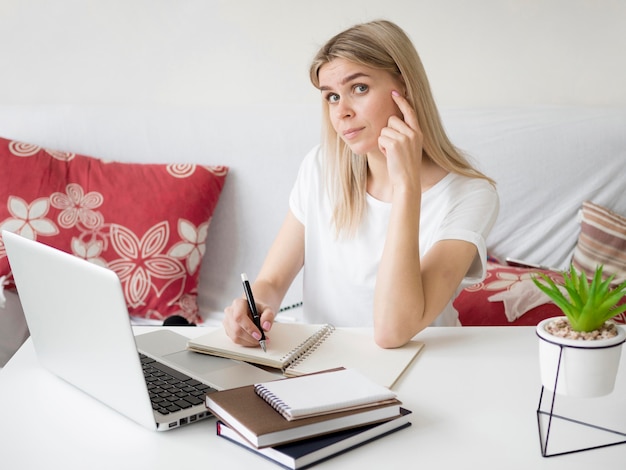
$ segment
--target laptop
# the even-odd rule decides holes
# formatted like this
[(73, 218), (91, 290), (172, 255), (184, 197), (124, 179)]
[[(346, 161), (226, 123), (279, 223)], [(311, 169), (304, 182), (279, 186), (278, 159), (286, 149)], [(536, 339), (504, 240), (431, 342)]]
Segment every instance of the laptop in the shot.
[[(42, 366), (99, 401), (149, 429), (161, 431), (173, 429), (211, 416), (204, 404), (205, 393), (276, 379), (277, 375), (243, 362), (190, 352), (186, 348), (187, 338), (165, 328), (145, 334), (134, 336), (120, 281), (116, 274), (112, 271), (46, 245), (3, 230), (2, 236), (35, 351)], [(176, 398), (170, 396), (168, 390), (176, 387), (180, 389)]]

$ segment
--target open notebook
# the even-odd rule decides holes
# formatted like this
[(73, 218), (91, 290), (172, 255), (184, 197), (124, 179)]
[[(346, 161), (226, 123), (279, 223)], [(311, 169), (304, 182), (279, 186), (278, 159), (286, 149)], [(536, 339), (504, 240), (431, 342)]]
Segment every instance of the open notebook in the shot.
[(423, 347), (423, 342), (411, 341), (402, 347), (393, 349), (383, 349), (376, 345), (371, 335), (352, 330), (338, 329), (330, 325), (291, 323), (280, 323), (276, 322), (267, 336), (267, 352), (263, 352), (260, 347), (255, 348), (245, 347), (233, 343), (222, 328), (189, 340), (188, 349), (198, 352), (217, 356), (235, 359), (279, 369), (287, 376), (297, 376), (342, 367), (355, 369), (378, 384), (391, 388)]

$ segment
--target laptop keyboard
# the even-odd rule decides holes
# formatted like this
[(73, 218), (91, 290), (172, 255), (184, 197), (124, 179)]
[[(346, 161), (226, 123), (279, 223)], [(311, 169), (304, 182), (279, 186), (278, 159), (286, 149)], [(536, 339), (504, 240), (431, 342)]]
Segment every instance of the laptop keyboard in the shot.
[(204, 403), (204, 398), (207, 393), (211, 393), (217, 390), (200, 382), (145, 355), (140, 353), (140, 357), (153, 409), (159, 413), (165, 415)]

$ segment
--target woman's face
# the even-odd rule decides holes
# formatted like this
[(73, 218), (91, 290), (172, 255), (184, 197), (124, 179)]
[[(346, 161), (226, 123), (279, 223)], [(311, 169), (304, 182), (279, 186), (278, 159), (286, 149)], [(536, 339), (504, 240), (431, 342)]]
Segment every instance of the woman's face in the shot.
[(319, 80), (322, 98), (328, 102), (329, 117), (334, 129), (355, 154), (364, 155), (379, 153), (378, 141), (382, 128), (386, 127), (390, 116), (395, 115), (402, 118), (402, 114), (393, 100), (391, 94), (394, 89), (403, 95), (405, 91), (403, 83), (397, 78), (385, 71), (358, 64), (341, 58), (336, 58), (322, 66), (319, 71)]

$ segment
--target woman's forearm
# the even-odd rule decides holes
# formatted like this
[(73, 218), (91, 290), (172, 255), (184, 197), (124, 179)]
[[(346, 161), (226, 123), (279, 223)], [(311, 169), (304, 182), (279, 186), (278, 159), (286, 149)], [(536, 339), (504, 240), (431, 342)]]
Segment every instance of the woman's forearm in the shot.
[(402, 194), (394, 194), (386, 241), (378, 271), (374, 299), (374, 320), (375, 340), (381, 347), (398, 347), (405, 343), (428, 324), (423, 321), (425, 301), (421, 270), (419, 229), (421, 193), (407, 192)]

